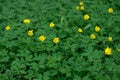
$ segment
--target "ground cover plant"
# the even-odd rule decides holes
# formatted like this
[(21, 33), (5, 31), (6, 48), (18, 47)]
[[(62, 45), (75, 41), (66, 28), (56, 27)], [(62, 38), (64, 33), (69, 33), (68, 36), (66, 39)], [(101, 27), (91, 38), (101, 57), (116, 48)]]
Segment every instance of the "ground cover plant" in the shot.
[(0, 80), (120, 80), (120, 0), (16, 0), (0, 0)]

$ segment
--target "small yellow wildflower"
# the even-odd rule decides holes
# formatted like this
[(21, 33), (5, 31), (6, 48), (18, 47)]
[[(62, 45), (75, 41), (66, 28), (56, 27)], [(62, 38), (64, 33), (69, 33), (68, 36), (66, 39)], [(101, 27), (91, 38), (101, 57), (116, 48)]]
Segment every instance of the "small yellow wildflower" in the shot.
[(95, 29), (96, 32), (98, 32), (102, 29), (98, 26), (96, 26)]
[(108, 11), (108, 13), (113, 13), (113, 8), (109, 8)]
[(76, 10), (79, 10), (79, 6), (76, 6)]
[(52, 22), (48, 25), (51, 27), (54, 27), (55, 26), (54, 22)]
[(112, 53), (112, 49), (108, 47), (105, 49), (105, 54), (107, 55), (111, 55)]
[(79, 4), (80, 6), (83, 5), (83, 2), (80, 2)]
[(87, 20), (91, 17), (87, 14), (84, 15), (84, 20)]
[(113, 40), (112, 37), (108, 37), (108, 40), (111, 41)]
[(33, 30), (29, 30), (28, 33), (29, 36), (32, 36), (33, 34)]
[(8, 27), (7, 25), (5, 29), (7, 30), (10, 30), (11, 27), (8, 25)]
[(28, 24), (31, 22), (30, 19), (25, 19), (24, 18), (23, 23)]
[(59, 42), (59, 38), (54, 38), (53, 41), (54, 43), (58, 43)]
[(39, 36), (39, 40), (42, 41), (43, 41), (47, 38), (46, 37), (42, 35), (43, 36)]
[(84, 31), (80, 28), (78, 28), (78, 32), (82, 33)]
[(80, 6), (80, 10), (84, 10), (84, 6)]
[(90, 37), (91, 39), (95, 39), (96, 38), (95, 34), (91, 34)]

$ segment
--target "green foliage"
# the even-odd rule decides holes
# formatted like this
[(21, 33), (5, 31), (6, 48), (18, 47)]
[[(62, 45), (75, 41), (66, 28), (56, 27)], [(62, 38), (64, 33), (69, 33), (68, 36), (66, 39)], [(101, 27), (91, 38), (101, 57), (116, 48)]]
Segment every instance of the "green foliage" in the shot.
[[(0, 0), (0, 80), (120, 80), (120, 9), (120, 0), (82, 0), (85, 10), (76, 10), (76, 6), (78, 6), (81, 0), (16, 0), (18, 1), (12, 0)], [(105, 55), (105, 51), (106, 47), (110, 47), (112, 50), (111, 55)], [(39, 40), (39, 36), (43, 35), (47, 38), (43, 42)], [(101, 30), (99, 32), (95, 32), (95, 26), (100, 26)], [(30, 19), (31, 22), (28, 24), (26, 24), (22, 21), (25, 19)], [(57, 36), (60, 40), (56, 45), (53, 40)], [(89, 14), (89, 20), (85, 21), (84, 16), (85, 14)], [(53, 28), (49, 27), (50, 22), (55, 22), (55, 26)], [(29, 37), (28, 32), (29, 30), (33, 30), (33, 35)], [(91, 40), (90, 36), (91, 34), (95, 34), (96, 38)], [(113, 13), (108, 13), (108, 8), (113, 8)], [(10, 25), (10, 30), (6, 30), (6, 26)], [(82, 28), (83, 32), (78, 32), (78, 28)], [(112, 41), (108, 41), (108, 37), (112, 37)]]

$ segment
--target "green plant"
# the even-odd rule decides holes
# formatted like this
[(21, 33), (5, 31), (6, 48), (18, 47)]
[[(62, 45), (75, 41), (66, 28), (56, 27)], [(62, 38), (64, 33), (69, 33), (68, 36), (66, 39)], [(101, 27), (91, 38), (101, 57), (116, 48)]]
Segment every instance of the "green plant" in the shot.
[(119, 80), (120, 70), (120, 35), (119, 37), (120, 31), (119, 22), (120, 18), (120, 14), (119, 5), (120, 1), (114, 0), (85, 0), (81, 1), (77, 0), (23, 0), (0, 0), (0, 31), (0, 80)]

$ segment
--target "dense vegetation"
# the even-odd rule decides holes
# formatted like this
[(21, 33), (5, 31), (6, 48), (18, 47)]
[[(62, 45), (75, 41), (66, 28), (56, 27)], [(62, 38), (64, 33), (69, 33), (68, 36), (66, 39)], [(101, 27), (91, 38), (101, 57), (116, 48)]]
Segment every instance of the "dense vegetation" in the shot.
[(0, 80), (120, 80), (120, 0), (63, 0), (0, 0)]

